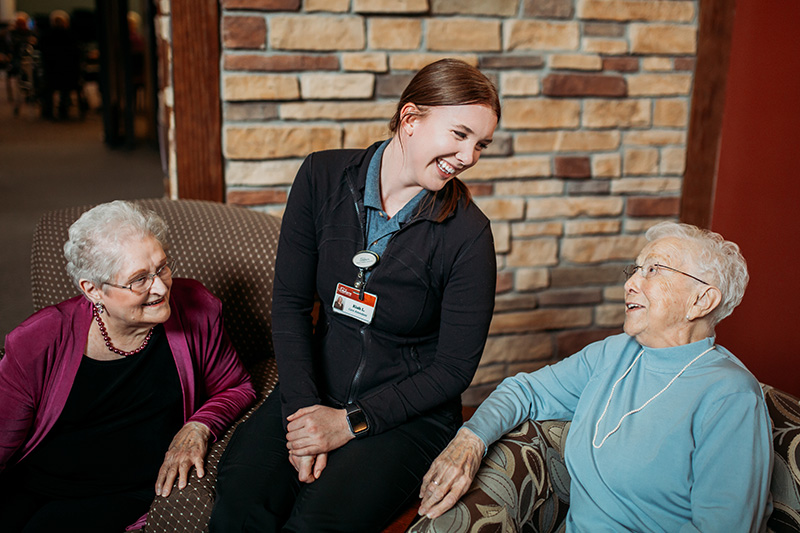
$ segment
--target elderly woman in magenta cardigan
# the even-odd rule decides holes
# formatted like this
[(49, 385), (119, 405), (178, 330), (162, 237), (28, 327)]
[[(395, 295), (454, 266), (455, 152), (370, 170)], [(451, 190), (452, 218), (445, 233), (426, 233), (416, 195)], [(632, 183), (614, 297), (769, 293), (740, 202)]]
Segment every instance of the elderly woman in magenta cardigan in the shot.
[(5, 357), (0, 362), (0, 529), (4, 531), (122, 531), (127, 525), (142, 526), (154, 494), (168, 496), (176, 479), (181, 490), (192, 466), (202, 478), (207, 447), (255, 398), (253, 387), (223, 329), (220, 302), (197, 281), (173, 278), (177, 263), (166, 254), (166, 223), (155, 214), (120, 200), (92, 208), (71, 226), (65, 249), (69, 273), (83, 294), (35, 313), (7, 336)]
[[(740, 303), (748, 280), (746, 264), (736, 244), (723, 240), (720, 235), (685, 224), (661, 223), (646, 232), (649, 241), (627, 272), (629, 278), (625, 286), (625, 333), (597, 342), (560, 362), (529, 374), (521, 374), (504, 380), (433, 463), (422, 484), (420, 513), (434, 519), (449, 510), (467, 492), (488, 446), (525, 420), (572, 420), (564, 455), (571, 482), (566, 531), (704, 531), (763, 531), (772, 508), (769, 493), (772, 453), (770, 421), (759, 383), (732, 353), (715, 343), (714, 327)], [(421, 530), (436, 531), (453, 520), (434, 520)]]

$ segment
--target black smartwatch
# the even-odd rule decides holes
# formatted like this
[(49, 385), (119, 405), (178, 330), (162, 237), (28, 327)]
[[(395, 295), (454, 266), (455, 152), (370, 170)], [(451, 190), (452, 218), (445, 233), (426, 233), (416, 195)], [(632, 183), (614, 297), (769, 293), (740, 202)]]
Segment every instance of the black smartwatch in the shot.
[(355, 404), (349, 404), (345, 406), (347, 414), (347, 420), (351, 431), (356, 438), (361, 438), (367, 435), (369, 428), (366, 416), (360, 408)]

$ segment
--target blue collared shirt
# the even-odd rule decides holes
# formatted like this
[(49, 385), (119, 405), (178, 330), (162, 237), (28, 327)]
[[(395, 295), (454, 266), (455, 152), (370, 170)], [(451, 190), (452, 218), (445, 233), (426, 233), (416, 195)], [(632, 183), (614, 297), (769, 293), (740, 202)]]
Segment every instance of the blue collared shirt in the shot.
[(391, 236), (398, 231), (404, 223), (410, 220), (421, 200), (428, 192), (424, 188), (390, 219), (382, 207), (380, 183), (380, 173), (382, 156), (391, 139), (382, 143), (371, 159), (368, 167), (364, 197), (364, 202), (367, 212), (367, 248), (381, 256), (384, 252)]

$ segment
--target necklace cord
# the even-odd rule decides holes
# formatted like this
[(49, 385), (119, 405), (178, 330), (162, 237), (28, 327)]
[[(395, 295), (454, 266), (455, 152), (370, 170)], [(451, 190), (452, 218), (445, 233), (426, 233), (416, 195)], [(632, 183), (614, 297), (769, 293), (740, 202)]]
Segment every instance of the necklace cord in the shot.
[(596, 443), (597, 434), (600, 424), (606, 413), (614, 394), (615, 388), (629, 373), (644, 353), (643, 348), (628, 368), (618, 380), (614, 384), (603, 412), (597, 422), (592, 442), (593, 448), (600, 449), (609, 437), (617, 431), (625, 418), (642, 410), (665, 391), (695, 362), (707, 353), (714, 349), (714, 344), (712, 346), (697, 356), (683, 367), (669, 382), (668, 384), (641, 406), (624, 414), (620, 419), (616, 426), (605, 436), (599, 444)]

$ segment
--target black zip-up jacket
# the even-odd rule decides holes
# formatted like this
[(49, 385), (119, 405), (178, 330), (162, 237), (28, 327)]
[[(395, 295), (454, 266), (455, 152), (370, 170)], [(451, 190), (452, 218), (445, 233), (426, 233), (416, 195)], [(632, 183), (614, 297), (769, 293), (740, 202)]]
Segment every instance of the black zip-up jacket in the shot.
[[(437, 407), (460, 409), (460, 395), (471, 382), (483, 351), (493, 310), (496, 279), (496, 260), (490, 222), (475, 204), (463, 201), (444, 222), (435, 222), (439, 198), (429, 213), (416, 214), (392, 236), (377, 266), (371, 271), (365, 290), (378, 296), (371, 325), (330, 311), (338, 282), (353, 286), (359, 270), (352, 263), (353, 255), (366, 248), (366, 215), (363, 200), (368, 165), (380, 142), (364, 150), (336, 150), (313, 153), (306, 158), (295, 178), (283, 218), (275, 269), (272, 324), (284, 418), (303, 407), (320, 404), (338, 408), (355, 402), (367, 416), (370, 434), (378, 434)], [(316, 293), (322, 303), (315, 332), (311, 315)]]

